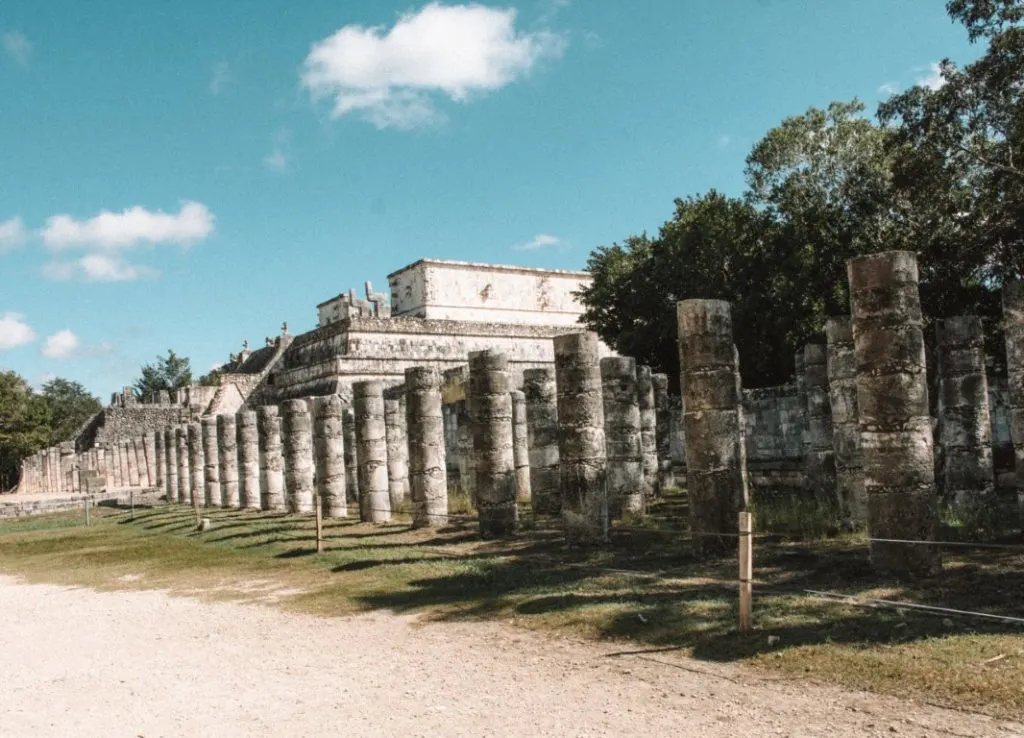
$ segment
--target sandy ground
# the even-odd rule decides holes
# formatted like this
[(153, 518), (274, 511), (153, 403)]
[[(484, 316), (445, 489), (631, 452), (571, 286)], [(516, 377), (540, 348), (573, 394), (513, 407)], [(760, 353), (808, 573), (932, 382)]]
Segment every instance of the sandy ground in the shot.
[(213, 604), (151, 592), (98, 593), (90, 590), (25, 584), (0, 576), (0, 735), (20, 737), (290, 736), (742, 736), (1024, 736), (1024, 725), (859, 693), (766, 679), (741, 667), (694, 661), (669, 651), (625, 654), (609, 644), (586, 643), (522, 630), (503, 623), (422, 623), (386, 612), (334, 620), (291, 614), (261, 605)]

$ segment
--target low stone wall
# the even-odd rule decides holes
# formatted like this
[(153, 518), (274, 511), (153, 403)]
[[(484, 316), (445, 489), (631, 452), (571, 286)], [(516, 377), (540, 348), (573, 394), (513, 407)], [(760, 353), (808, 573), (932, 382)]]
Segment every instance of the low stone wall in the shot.
[[(13, 499), (8, 500), (0, 495), (0, 519), (16, 518), (41, 515), (77, 509), (84, 511), (84, 501), (87, 495), (77, 495), (62, 497), (27, 498), (20, 495), (9, 495)], [(162, 492), (154, 488), (135, 490), (133, 495), (126, 491), (104, 492), (90, 496), (93, 506), (128, 506), (134, 498), (135, 506), (152, 505), (161, 501)]]

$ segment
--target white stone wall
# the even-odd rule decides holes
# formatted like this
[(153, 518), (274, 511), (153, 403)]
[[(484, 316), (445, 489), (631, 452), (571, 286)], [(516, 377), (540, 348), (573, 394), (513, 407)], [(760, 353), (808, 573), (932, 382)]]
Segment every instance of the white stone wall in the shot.
[(445, 261), (422, 260), (389, 276), (393, 315), (448, 320), (555, 326), (577, 325), (583, 308), (571, 294), (592, 279), (588, 273)]

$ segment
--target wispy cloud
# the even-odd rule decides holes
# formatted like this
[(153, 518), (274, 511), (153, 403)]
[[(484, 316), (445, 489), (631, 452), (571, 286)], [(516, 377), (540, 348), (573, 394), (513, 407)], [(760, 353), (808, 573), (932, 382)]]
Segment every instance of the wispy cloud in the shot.
[(286, 169), (288, 162), (287, 156), (279, 149), (274, 149), (271, 153), (264, 157), (263, 163), (266, 168), (272, 171), (281, 172)]
[(893, 81), (880, 85), (877, 90), (878, 94), (888, 96), (892, 95), (900, 91), (900, 83)]
[(530, 251), (559, 246), (563, 242), (558, 237), (548, 234), (541, 233), (536, 235), (530, 240), (525, 243), (514, 246), (514, 250), (519, 250)]
[(926, 75), (917, 79), (916, 84), (927, 88), (934, 91), (940, 89), (946, 82), (941, 73), (941, 67), (939, 63), (933, 63), (927, 66), (919, 68), (917, 71), (927, 71)]
[(43, 265), (43, 275), (49, 279), (56, 281), (80, 280), (90, 282), (122, 282), (158, 276), (159, 272), (149, 267), (130, 263), (117, 254), (93, 253), (74, 260), (54, 261)]
[(27, 232), (23, 222), (20, 216), (16, 216), (6, 221), (0, 221), (0, 254), (4, 253), (20, 246), (27, 240)]
[(53, 250), (81, 247), (111, 250), (130, 248), (141, 243), (189, 245), (207, 238), (214, 230), (214, 216), (206, 206), (197, 202), (185, 202), (177, 214), (168, 214), (161, 211), (154, 212), (137, 206), (118, 213), (106, 211), (84, 221), (75, 219), (68, 215), (56, 215), (49, 218), (40, 234), (45, 244)]
[(230, 83), (234, 81), (234, 77), (229, 62), (222, 61), (214, 64), (211, 70), (211, 75), (209, 85), (209, 93), (215, 96), (219, 95)]
[(79, 337), (72, 331), (68, 329), (63, 329), (47, 337), (40, 351), (44, 357), (55, 360), (65, 360), (84, 357), (96, 357), (110, 354), (113, 350), (113, 344), (109, 342), (102, 342), (91, 345), (83, 345)]
[(300, 84), (316, 99), (333, 98), (332, 118), (356, 113), (379, 128), (410, 129), (444, 119), (435, 107), (432, 95), (443, 95), (456, 102), (466, 102), (472, 95), (501, 89), (527, 74), (541, 59), (561, 57), (565, 47), (564, 37), (546, 30), (529, 33), (516, 31), (516, 10), (491, 8), (476, 4), (446, 6), (434, 1), (417, 12), (403, 14), (391, 29), (348, 25), (314, 44), (304, 63)]
[(0, 315), (0, 350), (9, 350), (35, 341), (38, 335), (25, 321), (23, 315), (13, 312), (6, 312)]
[(4, 52), (19, 65), (27, 68), (33, 51), (33, 45), (25, 35), (18, 31), (5, 32), (0, 39)]

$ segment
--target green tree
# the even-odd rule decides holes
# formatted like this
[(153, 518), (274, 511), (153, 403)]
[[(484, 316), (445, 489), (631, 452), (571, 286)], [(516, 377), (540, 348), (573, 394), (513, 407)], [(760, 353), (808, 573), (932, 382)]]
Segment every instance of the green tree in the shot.
[(13, 371), (0, 372), (0, 490), (7, 490), (14, 486), (19, 476), (22, 459), (49, 445), (51, 430), (51, 417), (49, 404), (44, 398), (34, 393), (26, 381)]
[(80, 383), (60, 378), (56, 378), (43, 385), (41, 395), (49, 406), (51, 417), (51, 426), (50, 445), (73, 439), (77, 430), (94, 415), (102, 410), (101, 402), (89, 393)]
[(141, 376), (134, 384), (135, 393), (140, 397), (151, 397), (161, 390), (172, 392), (190, 385), (193, 381), (190, 364), (190, 360), (186, 357), (180, 357), (173, 350), (169, 350), (166, 357), (158, 356), (155, 363), (142, 366), (141, 371)]

